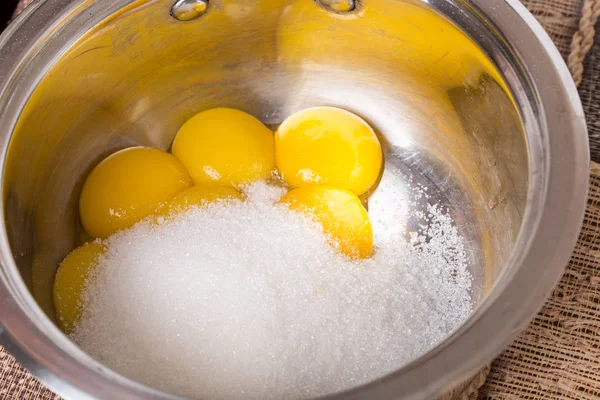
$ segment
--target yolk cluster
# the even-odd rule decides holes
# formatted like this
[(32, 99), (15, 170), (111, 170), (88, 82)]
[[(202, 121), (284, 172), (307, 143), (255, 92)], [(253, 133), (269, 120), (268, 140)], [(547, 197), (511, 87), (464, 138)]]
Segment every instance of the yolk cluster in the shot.
[[(287, 118), (274, 134), (256, 118), (244, 112), (227, 108), (217, 108), (201, 112), (188, 120), (179, 130), (173, 143), (171, 153), (147, 147), (133, 147), (115, 153), (100, 162), (91, 172), (84, 183), (79, 202), (81, 223), (92, 238), (103, 239), (148, 217), (168, 218), (189, 208), (221, 200), (243, 201), (240, 186), (272, 178), (276, 169), (285, 184), (292, 189), (279, 200), (292, 210), (302, 213), (320, 225), (330, 242), (338, 251), (351, 258), (368, 258), (373, 252), (373, 234), (368, 214), (358, 196), (367, 192), (375, 185), (382, 168), (382, 153), (380, 143), (370, 126), (359, 117), (347, 111), (330, 107), (317, 107), (301, 111)], [(56, 275), (53, 294), (58, 319), (64, 331), (71, 331), (80, 316), (81, 298), (87, 280), (105, 249), (101, 240), (94, 240), (72, 251), (61, 264)]]
[(382, 170), (382, 151), (380, 143), (372, 128), (358, 116), (342, 109), (331, 107), (316, 107), (303, 110), (287, 118), (280, 126), (275, 134), (275, 146), (276, 162), (280, 175), (286, 184), (293, 189), (282, 198), (281, 202), (293, 209), (304, 213), (320, 224), (333, 245), (349, 258), (366, 258), (371, 256), (373, 249), (373, 235), (370, 219), (358, 196), (368, 192), (375, 184)]

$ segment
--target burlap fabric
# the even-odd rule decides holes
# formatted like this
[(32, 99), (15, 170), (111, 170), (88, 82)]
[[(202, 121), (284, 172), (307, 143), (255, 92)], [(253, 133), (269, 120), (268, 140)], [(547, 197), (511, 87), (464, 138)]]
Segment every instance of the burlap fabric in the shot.
[(600, 162), (600, 23), (597, 23), (594, 44), (585, 61), (582, 83), (579, 88), (580, 94), (586, 115), (592, 155), (592, 159), (597, 162)]
[(584, 225), (567, 271), (552, 296), (526, 331), (494, 362), (486, 383), (481, 391), (480, 399), (600, 399), (600, 177), (600, 165), (593, 163), (590, 173), (591, 181), (588, 203)]
[[(593, 164), (590, 173), (591, 184), (584, 226), (566, 274), (542, 310), (524, 333), (490, 366), (447, 394), (443, 399), (483, 399), (506, 400), (529, 399), (600, 399), (600, 165)], [(593, 159), (600, 162), (600, 90), (597, 86), (600, 81), (600, 29), (594, 30), (600, 11), (600, 0), (523, 0), (524, 4), (537, 18), (549, 34), (567, 62), (576, 82), (580, 84), (580, 93), (588, 122)], [(13, 357), (0, 348), (0, 399), (59, 400), (58, 396), (48, 390), (18, 364)], [(32, 0), (21, 0), (16, 14), (20, 13)]]

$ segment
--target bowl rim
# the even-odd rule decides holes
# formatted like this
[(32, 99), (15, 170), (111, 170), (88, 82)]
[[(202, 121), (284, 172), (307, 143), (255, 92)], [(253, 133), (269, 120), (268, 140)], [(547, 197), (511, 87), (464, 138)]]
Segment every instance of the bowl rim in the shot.
[[(492, 360), (521, 332), (539, 309), (563, 273), (575, 245), (585, 212), (588, 185), (589, 151), (585, 118), (576, 87), (560, 54), (543, 28), (518, 0), (419, 0), (440, 12), (469, 34), (488, 54), (508, 80), (526, 126), (530, 156), (528, 203), (520, 233), (507, 268), (490, 293), (459, 329), (435, 348), (391, 374), (362, 386), (326, 397), (332, 399), (401, 397), (407, 399), (433, 398), (449, 390), (448, 383), (457, 384)], [(37, 305), (18, 273), (4, 228), (0, 238), (0, 342), (49, 387), (64, 396), (82, 398), (175, 399), (179, 397), (161, 392), (123, 377), (98, 363), (67, 339)], [(66, 27), (67, 19), (77, 15), (80, 20), (74, 32), (81, 34), (112, 13), (138, 0), (121, 0), (110, 2), (95, 2), (91, 0), (48, 0), (32, 4), (0, 37), (0, 71), (7, 71), (0, 75), (0, 127), (0, 147), (3, 169), (12, 131), (18, 118), (21, 106), (31, 93), (21, 93), (19, 101), (7, 101), (15, 92), (26, 61), (43, 50), (43, 42)], [(2, 211), (0, 225), (5, 226), (5, 217)], [(40, 77), (45, 71), (34, 71)], [(31, 89), (37, 82), (30, 82)]]

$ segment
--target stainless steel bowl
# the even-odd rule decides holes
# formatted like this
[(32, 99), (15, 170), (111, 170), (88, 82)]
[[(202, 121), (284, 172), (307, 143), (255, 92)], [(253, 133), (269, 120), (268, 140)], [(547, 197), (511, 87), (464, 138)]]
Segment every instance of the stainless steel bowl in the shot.
[[(172, 398), (115, 374), (84, 354), (53, 324), (51, 289), (56, 266), (70, 250), (84, 240), (76, 206), (83, 178), (99, 160), (118, 149), (141, 144), (167, 149), (180, 125), (195, 112), (220, 105), (242, 109), (275, 126), (295, 110), (314, 105), (334, 105), (356, 112), (375, 127), (385, 147), (386, 169), (379, 186), (403, 190), (409, 178), (429, 188), (433, 201), (448, 208), (468, 245), (470, 270), (474, 278), (474, 311), (467, 321), (436, 348), (386, 377), (332, 398), (429, 398), (439, 395), (492, 359), (523, 328), (543, 302), (562, 273), (575, 242), (584, 212), (589, 158), (583, 112), (570, 74), (548, 36), (517, 0), (357, 0), (342, 4), (325, 0), (211, 0), (199, 19), (175, 9), (172, 17), (173, 0), (48, 0), (34, 4), (0, 37), (0, 141), (2, 154), (3, 230), (0, 240), (0, 340), (48, 385), (62, 395), (83, 398)], [(371, 196), (389, 196), (377, 189)], [(409, 215), (403, 224), (414, 223)]]

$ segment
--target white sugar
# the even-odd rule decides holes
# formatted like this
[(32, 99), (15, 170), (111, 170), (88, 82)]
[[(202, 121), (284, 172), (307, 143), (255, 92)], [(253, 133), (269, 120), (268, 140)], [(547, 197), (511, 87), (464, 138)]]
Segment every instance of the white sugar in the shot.
[(143, 222), (108, 239), (108, 251), (101, 259), (85, 295), (83, 317), (72, 336), (75, 342), (101, 362), (124, 375), (165, 391), (194, 398), (297, 398), (321, 395), (353, 387), (390, 373), (433, 346), (449, 334), (470, 313), (470, 282), (462, 240), (446, 215), (433, 207), (430, 211), (430, 223), (426, 231), (407, 240), (404, 234), (382, 235), (372, 259), (354, 263), (337, 254), (328, 244), (319, 228), (304, 218), (274, 203), (283, 192), (279, 189), (256, 183), (246, 190), (248, 198), (245, 202), (219, 203), (203, 209), (194, 209), (159, 225)]

